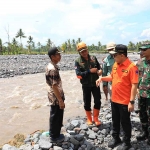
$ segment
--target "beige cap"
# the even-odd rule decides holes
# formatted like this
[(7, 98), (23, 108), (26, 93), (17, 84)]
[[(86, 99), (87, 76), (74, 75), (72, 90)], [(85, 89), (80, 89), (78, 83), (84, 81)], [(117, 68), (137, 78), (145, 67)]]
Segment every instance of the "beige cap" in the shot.
[(106, 45), (106, 50), (113, 49), (117, 46), (116, 45), (114, 42), (111, 42)]

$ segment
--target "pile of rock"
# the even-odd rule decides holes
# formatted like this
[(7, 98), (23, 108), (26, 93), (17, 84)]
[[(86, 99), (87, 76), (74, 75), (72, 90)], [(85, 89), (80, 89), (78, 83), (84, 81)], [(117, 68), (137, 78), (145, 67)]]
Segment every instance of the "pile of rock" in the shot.
[[(32, 74), (45, 72), (45, 68), (47, 64), (48, 64), (50, 60), (48, 56), (49, 55), (12, 55), (8, 56), (0, 55), (0, 78), (4, 78), (13, 77), (17, 75)], [(62, 58), (59, 64), (60, 70), (64, 71), (69, 70), (74, 70), (74, 66), (75, 60), (79, 55), (78, 54), (74, 54), (66, 55), (64, 54), (63, 53)], [(96, 56), (99, 62), (102, 63), (102, 59), (108, 55), (106, 54), (96, 54)], [(131, 60), (136, 61), (137, 61), (137, 57), (132, 55)]]
[[(17, 147), (6, 144), (3, 146), (2, 150), (31, 150), (35, 149), (38, 150), (42, 149), (59, 150), (111, 150), (111, 148), (108, 148), (107, 144), (111, 139), (112, 125), (110, 104), (109, 103), (106, 105), (102, 106), (99, 119), (103, 122), (102, 123), (98, 128), (94, 124), (90, 126), (87, 126), (85, 117), (81, 117), (79, 116), (75, 118), (69, 119), (67, 124), (62, 128), (62, 132), (63, 132), (65, 136), (65, 140), (61, 143), (51, 143), (50, 140), (49, 136), (50, 135), (39, 132), (27, 136), (24, 141), (24, 145), (21, 145), (18, 149)], [(149, 150), (150, 148), (146, 143), (146, 141), (142, 141), (140, 142), (136, 140), (136, 137), (141, 131), (140, 121), (138, 116), (139, 115), (134, 112), (131, 113), (132, 129), (132, 136), (131, 140), (132, 148), (129, 150)], [(123, 132), (121, 128), (120, 137), (122, 138), (123, 136)]]
[[(48, 56), (46, 55), (23, 55), (5, 56), (1, 55), (0, 58), (0, 78), (2, 78), (13, 77), (17, 75), (32, 74), (45, 72), (45, 68), (48, 63), (50, 60)], [(70, 70), (74, 69), (74, 61), (76, 57), (76, 55), (62, 55), (62, 60), (59, 64), (61, 70)]]

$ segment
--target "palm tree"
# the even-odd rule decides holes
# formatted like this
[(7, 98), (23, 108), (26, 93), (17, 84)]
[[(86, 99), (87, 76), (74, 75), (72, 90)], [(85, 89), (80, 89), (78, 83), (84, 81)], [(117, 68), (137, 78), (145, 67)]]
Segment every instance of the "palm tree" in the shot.
[(28, 44), (33, 44), (33, 37), (29, 36), (28, 39), (27, 43), (28, 41)]
[(16, 35), (16, 38), (18, 38), (19, 36), (21, 45), (22, 47), (22, 42), (21, 38), (26, 38), (26, 37), (23, 31), (21, 30), (23, 29), (19, 29), (19, 30)]
[(69, 38), (67, 42), (68, 44), (68, 50), (71, 51), (71, 43)]
[(129, 50), (134, 50), (135, 48), (135, 44), (134, 43), (130, 41), (128, 45)]
[(28, 43), (27, 49), (28, 47), (28, 52), (31, 53), (31, 49), (34, 42), (33, 41), (33, 37), (29, 36), (28, 39), (27, 43)]
[(17, 55), (19, 51), (18, 47), (18, 43), (14, 37), (12, 40), (12, 52), (13, 54), (17, 53)]
[(101, 50), (101, 47), (102, 45), (100, 41), (98, 43), (98, 49)]
[(74, 39), (73, 38), (72, 43), (73, 50), (76, 50), (76, 43)]
[(52, 41), (49, 39), (48, 38), (47, 45), (47, 46), (49, 50), (52, 46)]
[(81, 38), (77, 38), (79, 39), (76, 41), (76, 44), (80, 43), (81, 42), (82, 42)]
[(12, 40), (12, 44), (16, 46), (17, 46), (18, 43), (14, 37)]
[(41, 43), (39, 41), (37, 44), (39, 50), (39, 54), (41, 50)]

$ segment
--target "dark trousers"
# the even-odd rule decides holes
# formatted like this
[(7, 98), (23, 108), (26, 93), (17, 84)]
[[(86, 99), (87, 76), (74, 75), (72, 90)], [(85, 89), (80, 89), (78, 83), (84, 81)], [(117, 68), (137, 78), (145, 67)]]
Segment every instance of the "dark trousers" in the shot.
[(54, 105), (56, 106), (52, 105), (51, 104), (50, 116), (49, 123), (50, 127), (49, 129), (50, 133), (50, 137), (54, 138), (58, 138), (60, 134), (62, 125), (64, 110), (65, 109), (60, 109), (59, 105)]
[(140, 122), (141, 120), (143, 130), (146, 131), (148, 130), (149, 134), (150, 132), (150, 98), (148, 98), (140, 97), (139, 100), (139, 110)]
[(131, 125), (130, 116), (130, 112), (128, 112), (128, 105), (119, 104), (117, 103), (111, 102), (112, 114), (113, 131), (112, 135), (113, 137), (114, 138), (119, 138), (120, 128), (120, 122), (121, 124), (124, 132), (124, 136), (123, 140), (125, 143), (129, 143), (130, 142), (131, 134)]
[(95, 86), (93, 87), (88, 87), (82, 86), (83, 94), (84, 108), (86, 111), (91, 111), (91, 93), (92, 93), (94, 100), (94, 108), (99, 110), (101, 106), (101, 97), (100, 88)]

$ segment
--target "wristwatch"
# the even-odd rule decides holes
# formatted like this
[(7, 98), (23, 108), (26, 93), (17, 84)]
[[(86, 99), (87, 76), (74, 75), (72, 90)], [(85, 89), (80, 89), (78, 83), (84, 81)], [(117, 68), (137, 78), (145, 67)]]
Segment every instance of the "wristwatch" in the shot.
[(130, 102), (132, 105), (136, 102), (134, 100), (130, 100)]

